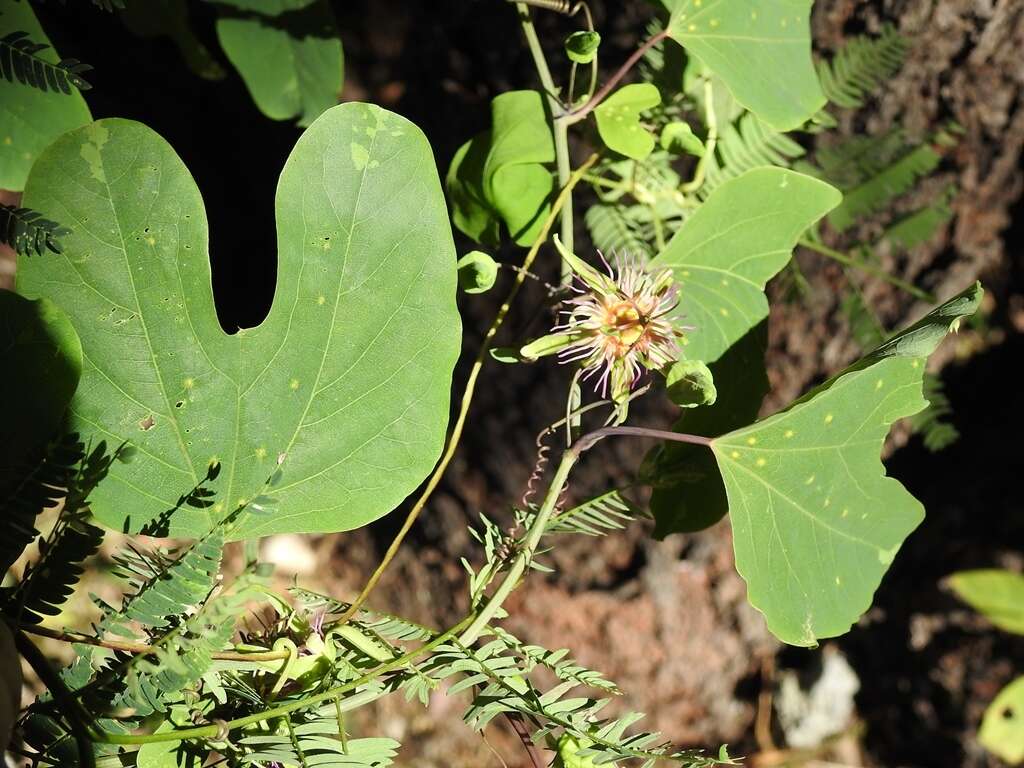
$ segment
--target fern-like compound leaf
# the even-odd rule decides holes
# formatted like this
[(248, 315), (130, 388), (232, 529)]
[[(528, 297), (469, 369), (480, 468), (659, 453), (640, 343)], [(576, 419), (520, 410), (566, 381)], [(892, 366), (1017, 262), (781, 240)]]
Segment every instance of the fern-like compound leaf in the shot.
[(902, 66), (909, 48), (909, 41), (897, 32), (894, 26), (886, 24), (877, 36), (862, 35), (853, 38), (829, 61), (820, 61), (817, 66), (819, 81), (827, 99), (838, 106), (845, 108), (857, 108), (863, 106), (867, 97), (891, 79)]
[(705, 181), (700, 190), (701, 197), (705, 197), (722, 183), (756, 167), (765, 166), (789, 167), (793, 160), (804, 155), (806, 150), (784, 133), (769, 126), (752, 113), (743, 114), (736, 122), (727, 124), (721, 132), (715, 152), (707, 157)]
[(0, 204), (0, 242), (7, 244), (20, 256), (42, 256), (47, 250), (58, 255), (62, 252), (60, 237), (70, 234), (70, 230), (56, 222), (45, 218), (37, 211), (22, 207)]
[(55, 64), (38, 55), (50, 47), (49, 44), (33, 42), (28, 33), (23, 31), (14, 31), (0, 38), (0, 75), (9, 82), (18, 82), (45, 92), (49, 90), (70, 95), (73, 87), (79, 90), (88, 90), (92, 86), (81, 76), (93, 67), (72, 58), (62, 59)]

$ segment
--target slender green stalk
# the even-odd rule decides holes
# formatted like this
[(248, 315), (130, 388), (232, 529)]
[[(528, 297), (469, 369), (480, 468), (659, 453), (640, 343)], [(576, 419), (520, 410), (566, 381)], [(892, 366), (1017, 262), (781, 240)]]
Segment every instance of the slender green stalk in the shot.
[(714, 109), (713, 96), (713, 87), (710, 80), (706, 80), (704, 84), (704, 92), (706, 123), (708, 134), (704, 152), (699, 161), (693, 177), (691, 181), (683, 185), (680, 189), (684, 194), (696, 191), (704, 183), (707, 162), (713, 156), (717, 146), (718, 130), (717, 117)]
[(422, 492), (408, 514), (401, 528), (392, 541), (383, 559), (357, 597), (339, 619), (339, 623), (343, 623), (353, 616), (364, 603), (397, 553), (405, 537), (436, 488), (456, 452), (474, 395), (477, 381), (492, 344), (524, 282), (541, 246), (546, 240), (555, 220), (574, 187), (597, 160), (597, 156), (593, 155), (574, 172), (556, 200), (538, 236), (526, 257), (508, 296), (500, 308), (485, 336), (468, 377), (462, 398), (459, 412), (444, 453)]
[(569, 449), (563, 453), (561, 461), (553, 477), (542, 505), (528, 532), (524, 542), (505, 578), (471, 624), (459, 638), (459, 642), (466, 646), (472, 645), (490, 622), (497, 614), (503, 603), (516, 587), (532, 559), (558, 501), (569, 474), (579, 455), (575, 449)]
[(670, 33), (666, 30), (656, 34), (643, 43), (593, 96), (579, 108), (571, 111), (560, 119), (567, 124), (573, 124), (583, 120), (609, 95), (615, 87), (629, 71), (643, 56), (647, 51), (668, 37)]
[[(559, 97), (559, 90), (554, 82), (541, 45), (533, 24), (529, 8), (526, 3), (517, 1), (516, 5), (522, 29), (544, 91), (547, 95), (550, 111), (554, 120), (552, 127), (559, 187), (563, 188), (567, 185), (571, 172), (571, 163), (569, 154), (567, 126), (560, 123), (559, 119), (566, 111)], [(562, 240), (571, 251), (574, 240), (574, 223), (571, 193), (562, 204), (560, 232)], [(562, 281), (565, 285), (571, 277), (566, 264), (562, 265)]]
[(267, 721), (329, 701), (335, 701), (337, 711), (345, 712), (367, 704), (386, 694), (386, 690), (366, 691), (338, 700), (344, 694), (370, 682), (389, 672), (399, 669), (420, 656), (428, 653), (457, 635), (474, 620), (475, 616), (471, 614), (454, 626), (418, 648), (380, 665), (358, 678), (315, 695), (284, 704), (246, 716), (219, 723), (144, 735), (130, 734), (116, 734), (99, 730), (95, 735), (96, 740), (112, 744), (142, 744), (202, 739), (213, 739), (224, 732)]
[[(37, 625), (20, 625), (20, 629), (24, 632), (64, 642), (82, 644), (141, 655), (153, 653), (157, 648), (149, 644), (127, 641), (103, 639), (79, 632), (69, 630), (63, 631)], [(214, 652), (210, 657), (215, 660), (259, 662), (281, 660), (288, 658), (290, 654), (288, 650), (276, 651), (224, 651)]]
[(937, 303), (937, 297), (933, 294), (918, 288), (910, 283), (890, 274), (880, 267), (814, 241), (807, 238), (803, 238), (798, 241), (800, 245), (834, 260), (843, 265), (869, 273), (921, 300), (931, 304)]

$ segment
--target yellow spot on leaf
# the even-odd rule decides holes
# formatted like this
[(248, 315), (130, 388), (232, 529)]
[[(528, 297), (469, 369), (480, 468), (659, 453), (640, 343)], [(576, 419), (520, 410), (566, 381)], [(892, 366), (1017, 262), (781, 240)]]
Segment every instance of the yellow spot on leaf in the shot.
[(795, 435), (794, 430), (790, 429), (787, 429), (784, 433), (784, 438), (791, 438)]
[(920, 361), (916, 359), (913, 359), (911, 363), (911, 367), (917, 369), (920, 365)]
[(849, 512), (848, 508), (844, 508), (841, 513), (841, 517), (844, 518), (848, 517)]
[(261, 446), (255, 450), (255, 455), (258, 460), (261, 460), (265, 458), (267, 454), (266, 448)]
[(883, 380), (880, 379), (876, 381), (875, 385), (875, 389), (877, 390), (882, 388), (884, 384)]
[(825, 416), (824, 421), (825, 424), (830, 424), (833, 422), (834, 418), (833, 414), (830, 413)]
[(746, 439), (747, 444), (752, 446), (756, 444), (757, 442), (757, 438), (752, 436)]
[(299, 379), (294, 378), (289, 381), (289, 388), (293, 390), (297, 390), (300, 385)]
[(8, 146), (9, 146), (13, 143), (12, 141), (12, 137), (8, 136), (4, 138), (4, 144)]
[(811, 474), (805, 481), (805, 485), (811, 485), (814, 481), (815, 479), (815, 475)]
[(714, 28), (718, 27), (720, 23), (718, 19), (711, 19), (709, 23), (710, 27)]
[(696, 31), (697, 27), (697, 25), (692, 23), (688, 25), (688, 29), (691, 33), (692, 32)]
[(841, 585), (841, 581), (840, 577), (836, 576), (835, 579), (835, 583), (837, 586)]
[(719, 309), (720, 313), (723, 317), (728, 317), (729, 313), (727, 309), (723, 307)]
[(146, 243), (151, 246), (154, 246), (156, 242), (155, 238), (151, 236), (147, 236), (149, 237), (146, 237)]
[(185, 389), (191, 389), (195, 386), (195, 382), (193, 378), (190, 377), (183, 380), (183, 385)]
[(762, 457), (759, 457), (755, 462), (758, 467), (762, 467), (766, 465), (766, 459)]
[(730, 457), (733, 459), (738, 459), (740, 458), (740, 454), (738, 451), (734, 450), (730, 452)]

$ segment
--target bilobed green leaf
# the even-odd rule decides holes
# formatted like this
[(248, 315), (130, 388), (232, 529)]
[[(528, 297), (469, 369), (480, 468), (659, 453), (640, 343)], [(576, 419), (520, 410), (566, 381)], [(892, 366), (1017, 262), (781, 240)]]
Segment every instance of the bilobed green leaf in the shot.
[(514, 240), (521, 245), (531, 244), (536, 237), (548, 212), (555, 184), (553, 175), (545, 165), (555, 161), (554, 144), (542, 94), (536, 91), (511, 91), (500, 95), (492, 101), (492, 121), (491, 144), (484, 166), (484, 188), (488, 201), (504, 220)]
[(996, 626), (1004, 630), (1018, 634), (1024, 634), (1024, 574), (998, 569), (980, 569), (955, 573), (950, 578), (950, 584), (957, 596), (986, 617)]
[(825, 103), (811, 56), (811, 45), (809, 25), (812, 0), (683, 0), (675, 3), (669, 23), (669, 35), (724, 81), (737, 101), (777, 130), (793, 130), (814, 115)]
[(298, 119), (299, 126), (307, 126), (323, 112), (337, 103), (343, 80), (343, 51), (333, 12), (328, 0), (225, 0), (224, 4), (235, 7), (238, 11), (222, 10), (216, 26), (219, 41), (232, 65), (238, 70), (260, 111), (274, 120)]
[(488, 130), (474, 137), (459, 148), (452, 159), (445, 182), (451, 205), (453, 222), (459, 230), (477, 242), (493, 247), (500, 243), (500, 216), (490, 203), (484, 191), (484, 167), (491, 142), (491, 132)]
[[(0, 189), (22, 190), (30, 168), (38, 155), (51, 141), (62, 133), (91, 121), (91, 114), (80, 92), (73, 88), (69, 95), (56, 90), (43, 91), (18, 82), (0, 78)], [(7, 2), (0, 17), (0, 37), (19, 31), (28, 33), (32, 42), (50, 45), (28, 2)], [(52, 47), (39, 52), (35, 55), (55, 64), (61, 59)]]
[(711, 363), (769, 314), (764, 289), (765, 283), (786, 265), (801, 234), (840, 202), (841, 196), (832, 186), (811, 177), (785, 169), (764, 167), (751, 170), (715, 189), (705, 202), (688, 218), (666, 247), (652, 262), (653, 267), (671, 267), (681, 292), (679, 313), (687, 325), (697, 326), (684, 337), (685, 357)]
[(879, 455), (891, 423), (926, 407), (921, 385), (927, 357), (944, 335), (977, 307), (982, 291), (976, 284), (779, 414), (714, 440), (712, 446), (726, 486), (733, 528), (737, 568), (747, 583), (750, 603), (765, 615), (770, 630), (784, 642), (813, 647), (818, 639), (844, 633), (869, 606), (873, 594), (904, 539), (923, 520), (924, 508), (899, 482), (886, 476)]
[(456, 152), (446, 178), (446, 185), (453, 209), (453, 221), (460, 230), (482, 244), (493, 246), (499, 242), (499, 222), (503, 221), (517, 244), (532, 245), (548, 213), (555, 185), (554, 176), (546, 165), (555, 161), (553, 137), (542, 94), (535, 91), (512, 91), (501, 94), (492, 101), (492, 128), (474, 137)]
[(655, 147), (655, 138), (641, 123), (641, 113), (658, 105), (661, 101), (660, 91), (651, 83), (638, 83), (623, 86), (603, 101), (594, 110), (598, 131), (603, 141), (610, 149), (636, 160), (641, 160), (648, 156)]
[(241, 502), (264, 492), (268, 478), (281, 471), (276, 485), (270, 489), (272, 514), (248, 516), (235, 536), (246, 537), (274, 532), (335, 531), (358, 527), (390, 511), (423, 479), (441, 450), (447, 420), (451, 371), (460, 346), (454, 245), (430, 145), (413, 123), (377, 107), (353, 103), (331, 108), (300, 137), (285, 166), (277, 190), (278, 258), (276, 298), (262, 325), (227, 336), (218, 323), (211, 290), (206, 213), (194, 180), (170, 146), (146, 126), (126, 120), (103, 120), (60, 137), (40, 158), (29, 180), (25, 202), (75, 225), (60, 257), (27, 260), (18, 273), (19, 289), (27, 295), (47, 295), (68, 313), (82, 338), (86, 368), (71, 410), (71, 424), (87, 440), (129, 441), (138, 449), (133, 463), (116, 466), (91, 499), (92, 510), (106, 525), (136, 531), (168, 509), (203, 477), (212, 460), (224, 467), (211, 487), (218, 503), (206, 508), (181, 507), (172, 514), (170, 535), (197, 536)]
[(1017, 678), (1001, 691), (986, 710), (978, 735), (978, 740), (985, 748), (1010, 765), (1018, 765), (1024, 762), (1024, 676)]
[(9, 291), (0, 290), (0, 369), (7, 373), (0, 377), (0, 402), (7, 404), (4, 417), (0, 422), (0, 496), (22, 475), (23, 461), (55, 435), (78, 383), (82, 365), (82, 347), (68, 317), (47, 299), (31, 301)]

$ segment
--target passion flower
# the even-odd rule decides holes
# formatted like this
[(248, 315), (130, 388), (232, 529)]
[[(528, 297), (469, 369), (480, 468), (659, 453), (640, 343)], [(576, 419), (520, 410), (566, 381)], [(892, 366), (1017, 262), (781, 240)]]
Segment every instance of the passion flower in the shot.
[(575, 289), (578, 295), (564, 302), (563, 321), (554, 327), (551, 334), (533, 342), (522, 349), (523, 356), (530, 359), (557, 353), (562, 363), (577, 363), (583, 368), (583, 381), (594, 379), (595, 391), (618, 402), (623, 402), (646, 371), (662, 370), (678, 359), (680, 352), (678, 341), (684, 330), (673, 322), (672, 315), (678, 304), (678, 291), (670, 269), (649, 270), (629, 259), (620, 259), (615, 268), (606, 263), (607, 274), (601, 273), (564, 248), (556, 235), (555, 244), (584, 287)]

